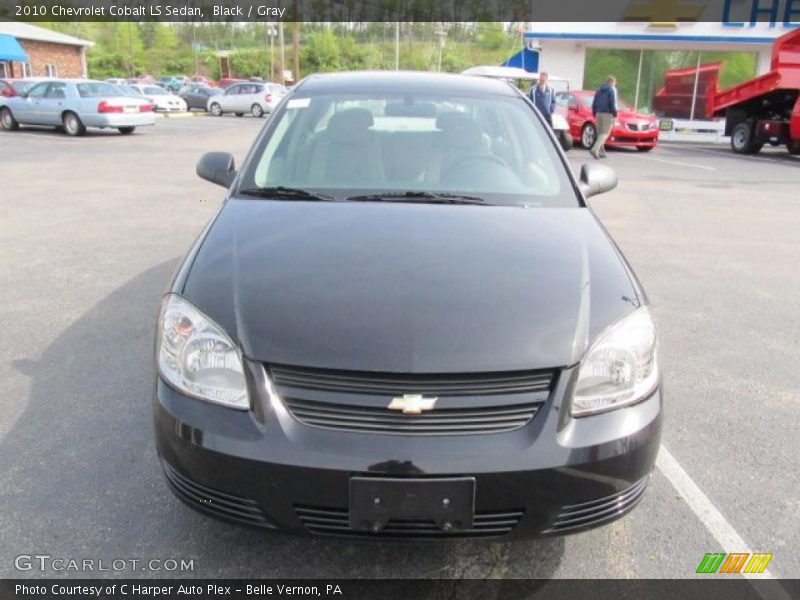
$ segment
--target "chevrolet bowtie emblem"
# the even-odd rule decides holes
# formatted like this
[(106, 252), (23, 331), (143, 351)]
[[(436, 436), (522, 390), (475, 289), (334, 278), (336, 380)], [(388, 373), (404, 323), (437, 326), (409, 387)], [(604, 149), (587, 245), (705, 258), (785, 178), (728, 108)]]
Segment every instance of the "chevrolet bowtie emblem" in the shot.
[(418, 415), (425, 411), (432, 410), (438, 398), (436, 397), (427, 397), (417, 394), (406, 394), (393, 398), (388, 407), (391, 410), (398, 410), (408, 415)]

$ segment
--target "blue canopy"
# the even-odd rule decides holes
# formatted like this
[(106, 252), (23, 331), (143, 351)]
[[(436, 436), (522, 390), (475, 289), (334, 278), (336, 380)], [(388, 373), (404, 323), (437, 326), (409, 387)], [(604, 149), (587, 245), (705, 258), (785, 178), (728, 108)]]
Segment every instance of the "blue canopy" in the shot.
[(29, 58), (15, 37), (7, 34), (0, 34), (0, 61), (11, 61), (26, 62)]
[(539, 52), (524, 48), (506, 60), (501, 66), (506, 66), (510, 67), (523, 68), (529, 72), (537, 72), (539, 63)]

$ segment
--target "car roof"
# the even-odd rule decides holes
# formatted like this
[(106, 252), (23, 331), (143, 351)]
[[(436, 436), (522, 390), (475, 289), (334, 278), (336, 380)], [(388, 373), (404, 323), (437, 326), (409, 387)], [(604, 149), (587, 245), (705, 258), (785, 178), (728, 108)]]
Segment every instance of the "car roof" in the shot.
[(519, 93), (508, 83), (495, 79), (456, 74), (450, 74), (408, 71), (356, 71), (350, 72), (316, 74), (309, 76), (295, 86), (295, 90), (300, 94), (337, 92), (342, 93), (353, 93), (373, 91), (424, 92), (462, 94), (488, 94), (508, 96), (515, 96)]
[[(513, 67), (487, 65), (485, 66), (477, 66), (466, 69), (462, 74), (467, 75), (489, 77), (501, 79), (507, 79), (531, 81), (538, 81), (540, 77), (540, 73), (527, 71), (521, 68)], [(567, 78), (561, 77), (556, 75), (548, 74), (548, 79), (552, 82), (568, 82)]]

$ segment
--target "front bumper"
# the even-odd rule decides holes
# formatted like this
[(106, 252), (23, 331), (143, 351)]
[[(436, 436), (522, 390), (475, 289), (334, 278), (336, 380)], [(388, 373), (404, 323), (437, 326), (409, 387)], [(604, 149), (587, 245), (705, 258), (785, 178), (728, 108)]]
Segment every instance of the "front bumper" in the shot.
[(633, 131), (624, 126), (614, 126), (606, 142), (605, 146), (624, 147), (652, 147), (656, 146), (659, 135), (658, 129), (652, 129), (645, 131)]
[[(186, 397), (158, 379), (155, 390), (154, 411), (157, 446), (170, 487), (182, 501), (202, 512), (239, 523), (294, 532), (387, 538), (500, 537), (515, 539), (580, 531), (615, 520), (633, 508), (641, 499), (659, 447), (661, 427), (661, 389), (634, 406), (578, 420), (563, 415), (571, 369), (560, 373), (549, 398), (530, 423), (518, 430), (499, 434), (414, 437), (329, 430), (301, 424), (278, 402), (255, 400), (253, 412), (236, 411)], [(446, 533), (424, 522), (400, 523), (374, 534), (349, 529), (349, 479), (355, 475), (400, 478), (467, 476), (475, 477), (475, 520), (471, 529)], [(254, 388), (260, 388), (258, 370), (250, 366)]]

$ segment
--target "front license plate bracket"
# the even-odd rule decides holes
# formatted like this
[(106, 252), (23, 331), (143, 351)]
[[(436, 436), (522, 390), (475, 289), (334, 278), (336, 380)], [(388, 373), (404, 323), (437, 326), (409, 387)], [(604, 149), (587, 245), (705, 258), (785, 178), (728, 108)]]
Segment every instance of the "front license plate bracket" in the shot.
[(472, 529), (474, 515), (475, 477), (441, 478), (389, 478), (351, 477), (350, 482), (350, 525), (353, 530), (379, 532), (391, 521), (431, 521), (444, 532)]

